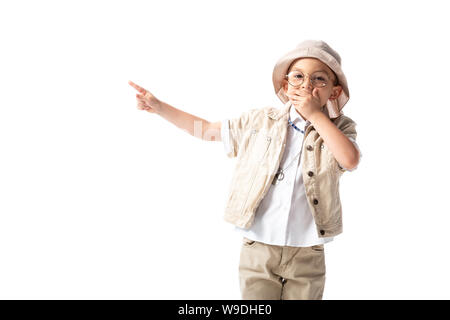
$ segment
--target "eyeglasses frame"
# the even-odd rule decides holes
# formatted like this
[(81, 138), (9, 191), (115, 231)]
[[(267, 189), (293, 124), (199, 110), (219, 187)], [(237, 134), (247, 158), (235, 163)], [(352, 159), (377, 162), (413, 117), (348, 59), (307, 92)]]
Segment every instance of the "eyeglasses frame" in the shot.
[[(308, 79), (312, 85), (310, 74), (309, 74), (305, 72), (299, 71), (291, 71), (290, 73), (285, 75), (285, 78), (290, 85), (296, 88), (301, 86), (303, 83), (305, 79), (305, 73), (308, 77)], [(301, 83), (299, 85), (295, 86), (289, 82), (289, 74), (293, 72), (298, 72), (302, 74), (304, 78), (303, 78)], [(314, 87), (318, 88), (322, 88), (328, 86), (329, 83), (332, 83), (332, 80), (330, 79), (329, 78), (327, 82), (325, 85), (321, 86), (317, 86), (313, 85)], [(328, 77), (328, 74), (327, 75)]]

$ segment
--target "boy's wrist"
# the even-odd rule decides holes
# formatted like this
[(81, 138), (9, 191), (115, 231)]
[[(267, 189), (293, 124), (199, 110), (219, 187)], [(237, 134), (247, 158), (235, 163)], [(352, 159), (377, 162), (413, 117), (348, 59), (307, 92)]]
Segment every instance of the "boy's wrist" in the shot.
[(318, 120), (319, 122), (321, 118), (321, 117), (325, 117), (325, 114), (322, 112), (319, 111), (315, 112), (310, 116), (308, 120), (310, 121), (312, 125), (316, 124)]
[(157, 102), (157, 106), (158, 107), (154, 108), (156, 113), (161, 116), (162, 116), (163, 112), (168, 109), (167, 106), (167, 104), (160, 100)]

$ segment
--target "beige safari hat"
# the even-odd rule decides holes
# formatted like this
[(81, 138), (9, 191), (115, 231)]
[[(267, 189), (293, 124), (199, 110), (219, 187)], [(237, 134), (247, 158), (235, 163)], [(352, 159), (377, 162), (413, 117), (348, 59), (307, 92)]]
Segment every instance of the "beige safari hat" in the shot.
[(285, 104), (290, 100), (284, 93), (282, 85), (289, 66), (297, 59), (306, 57), (317, 58), (327, 65), (337, 76), (339, 84), (343, 89), (341, 93), (337, 99), (327, 101), (326, 107), (330, 118), (337, 118), (341, 113), (342, 109), (349, 99), (349, 92), (346, 78), (341, 67), (341, 59), (338, 53), (329, 46), (326, 42), (319, 40), (306, 40), (298, 44), (296, 48), (287, 53), (277, 61), (273, 71), (273, 83), (275, 92), (282, 102)]

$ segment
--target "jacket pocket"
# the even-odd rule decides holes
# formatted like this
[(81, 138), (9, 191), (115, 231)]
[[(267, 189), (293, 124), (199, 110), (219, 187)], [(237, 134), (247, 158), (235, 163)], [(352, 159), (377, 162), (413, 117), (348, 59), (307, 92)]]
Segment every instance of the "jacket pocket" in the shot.
[(333, 166), (335, 161), (333, 153), (331, 151), (323, 141), (320, 145), (321, 157), (321, 163), (322, 169), (327, 171), (330, 173), (330, 177), (333, 170)]
[(249, 152), (249, 160), (254, 163), (258, 163), (262, 161), (266, 155), (270, 145), (272, 138), (267, 134), (256, 129), (252, 129), (250, 137), (249, 146), (247, 152)]
[(335, 167), (337, 162), (336, 161), (333, 154), (326, 144), (322, 141), (318, 141), (316, 145), (318, 152), (315, 157), (318, 159), (316, 169), (316, 178), (313, 186), (319, 191), (318, 198), (317, 197), (318, 203), (316, 219), (319, 224), (324, 225), (334, 225), (338, 223), (340, 218), (339, 213), (339, 208), (340, 204), (339, 199), (339, 177)]

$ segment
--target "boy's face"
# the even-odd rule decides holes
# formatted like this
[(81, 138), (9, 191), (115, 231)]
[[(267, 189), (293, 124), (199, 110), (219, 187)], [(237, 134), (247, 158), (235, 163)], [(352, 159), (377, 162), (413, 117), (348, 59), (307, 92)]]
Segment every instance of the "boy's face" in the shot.
[(332, 70), (328, 66), (318, 59), (312, 58), (301, 58), (294, 61), (289, 68), (288, 73), (292, 71), (298, 70), (302, 72), (304, 76), (303, 83), (298, 87), (294, 87), (285, 79), (283, 79), (283, 89), (285, 93), (291, 94), (304, 91), (311, 93), (314, 88), (309, 77), (314, 73), (318, 71), (325, 71), (329, 80), (326, 86), (318, 88), (318, 93), (320, 98), (321, 106), (325, 106), (328, 100), (334, 100), (342, 93), (342, 86), (334, 84), (337, 79)]

